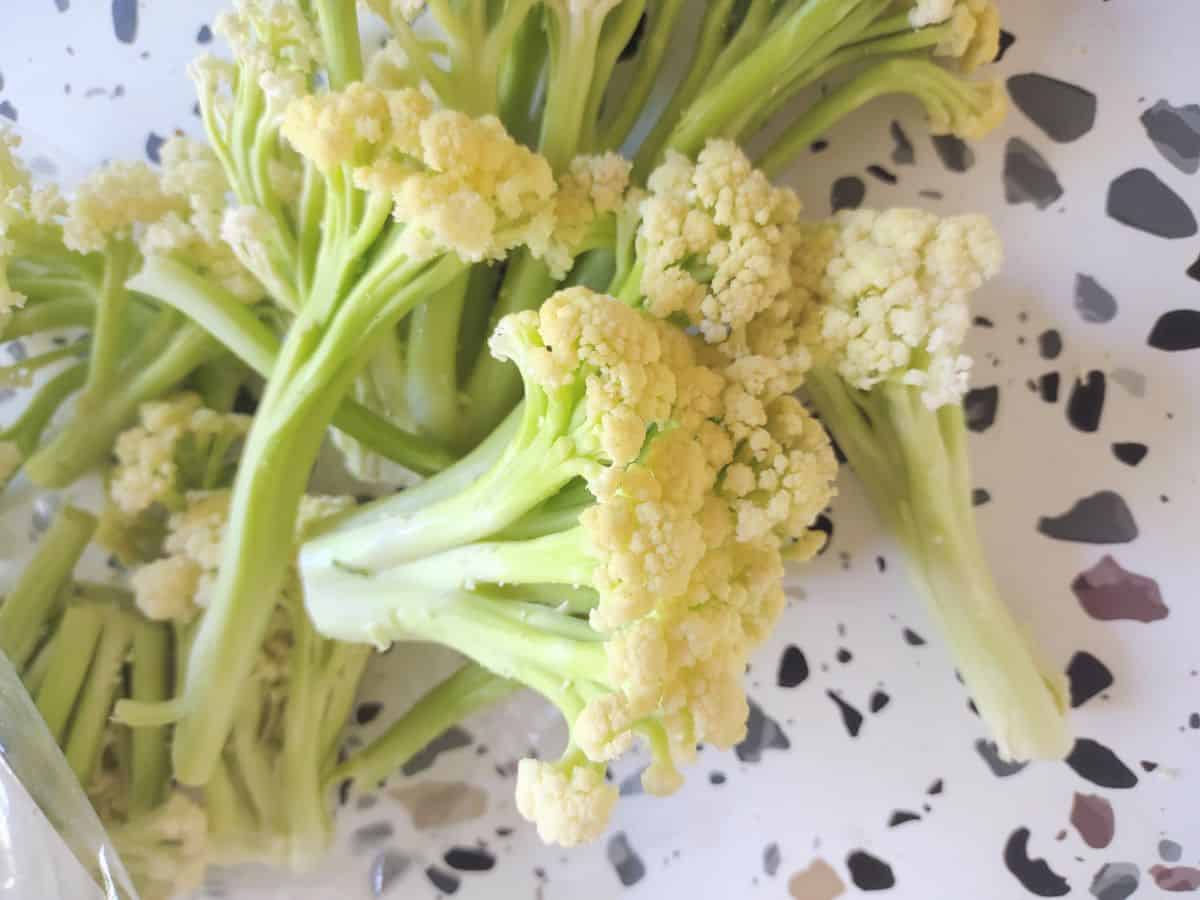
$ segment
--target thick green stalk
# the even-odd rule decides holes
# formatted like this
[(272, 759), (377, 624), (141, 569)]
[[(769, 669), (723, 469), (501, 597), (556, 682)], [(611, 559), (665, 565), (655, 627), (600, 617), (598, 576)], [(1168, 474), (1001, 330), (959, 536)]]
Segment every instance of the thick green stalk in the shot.
[(348, 0), (313, 0), (312, 4), (315, 10), (324, 49), (328, 76), (331, 89), (340, 91), (352, 83), (361, 80), (363, 75), (363, 63), (357, 16), (357, 4)]
[[(153, 257), (145, 263), (141, 272), (129, 282), (130, 288), (158, 298), (181, 312), (262, 377), (271, 376), (281, 344), (276, 334), (245, 305), (178, 262)], [(345, 398), (334, 417), (334, 425), (372, 450), (421, 474), (431, 474), (448, 466), (455, 459), (451, 453), (429, 441), (408, 433), (350, 398)]]
[(176, 727), (173, 754), (176, 777), (185, 784), (200, 785), (210, 778), (233, 720), (233, 711), (223, 699), (234, 695), (248, 676), (270, 620), (272, 604), (262, 599), (277, 597), (293, 553), (293, 530), (298, 508), (325, 432), (344, 396), (370, 355), (375, 338), (389, 330), (426, 295), (441, 288), (464, 268), (462, 263), (449, 255), (398, 286), (382, 281), (377, 292), (354, 290), (325, 328), (311, 316), (320, 314), (330, 303), (310, 304), (287, 333), (244, 447), (234, 486), (222, 560), (212, 598), (199, 627), (191, 653), (181, 703), (183, 718)]
[(60, 488), (68, 486), (104, 459), (111, 449), (119, 432), (136, 421), (138, 409), (144, 403), (161, 397), (219, 352), (219, 347), (199, 328), (186, 324), (179, 328), (160, 353), (148, 359), (140, 351), (122, 366), (121, 377), (125, 379), (101, 399), (101, 408), (80, 409), (64, 429), (27, 461), (25, 471), (33, 482), (44, 488)]
[(72, 719), (64, 750), (68, 763), (82, 785), (88, 785), (102, 749), (104, 733), (121, 684), (120, 673), (134, 638), (135, 622), (132, 617), (122, 613), (110, 612), (107, 616), (83, 691)]
[(529, 15), (517, 32), (500, 74), (500, 86), (499, 115), (507, 130), (516, 140), (531, 146), (537, 138), (539, 116), (535, 104), (547, 60), (548, 48), (539, 15)]
[(471, 277), (470, 271), (464, 271), (442, 291), (432, 296), (414, 309), (408, 321), (407, 370), (407, 407), (419, 432), (430, 434), (439, 444), (447, 445), (453, 442), (457, 430), (459, 407), (457, 363), (459, 330)]
[(91, 514), (71, 506), (64, 506), (58, 512), (46, 533), (39, 542), (35, 554), (23, 570), (16, 584), (0, 607), (0, 648), (19, 672), (25, 667), (40, 641), (44, 627), (59, 605), (61, 593), (96, 529), (98, 521)]
[(477, 265), (472, 268), (469, 286), (460, 324), (457, 354), (457, 381), (460, 386), (466, 383), (475, 362), (485, 350), (485, 344), (490, 333), (490, 324), (497, 293), (504, 270), (500, 265)]
[(614, 72), (624, 49), (635, 32), (647, 5), (647, 0), (625, 0), (612, 12), (604, 23), (595, 52), (595, 60), (583, 123), (576, 152), (595, 152), (597, 148), (597, 136), (606, 95)]
[(8, 314), (0, 323), (0, 340), (7, 341), (39, 333), (68, 328), (85, 327), (92, 323), (95, 307), (92, 299), (81, 296), (61, 296), (53, 299), (29, 304)]
[(744, 122), (752, 119), (758, 107), (769, 103), (791, 80), (794, 72), (803, 70), (810, 64), (809, 55), (814, 45), (865, 0), (810, 0), (780, 22), (774, 23), (760, 45), (721, 77), (719, 81), (701, 93), (683, 116), (667, 142), (666, 146), (693, 157), (710, 137), (737, 135)]
[(98, 644), (105, 619), (103, 609), (92, 605), (70, 607), (64, 614), (56, 634), (46, 679), (35, 693), (37, 706), (56, 742), (62, 747), (69, 723)]
[(120, 357), (126, 324), (124, 313), (129, 301), (125, 283), (134, 251), (131, 245), (118, 241), (105, 253), (105, 269), (96, 304), (95, 318), (92, 328), (88, 378), (81, 401), (88, 405), (99, 405), (112, 388), (121, 361)]
[[(521, 379), (518, 371), (512, 363), (494, 358), (486, 344), (481, 350), (468, 378), (464, 392), (466, 401), (459, 441), (461, 449), (470, 449), (484, 439), (514, 408), (521, 396)], [(534, 258), (526, 250), (519, 250), (511, 260), (499, 293), (488, 330), (489, 335), (501, 319), (511, 313), (538, 308), (554, 291), (557, 284), (544, 263)]]
[(873, 503), (892, 527), (906, 552), (913, 577), (950, 648), (967, 690), (1005, 757), (1015, 759), (1059, 759), (1069, 752), (1072, 742), (1067, 724), (1063, 678), (1040, 667), (1027, 635), (999, 597), (976, 530), (971, 494), (964, 422), (960, 410), (932, 411), (925, 407), (916, 388), (885, 382), (865, 395), (837, 383), (833, 374), (818, 372), (816, 391), (810, 379), (810, 398), (862, 480)]
[[(133, 730), (129, 798), (131, 815), (152, 811), (163, 801), (170, 776), (170, 756), (167, 727), (159, 726)], [(169, 624), (139, 620), (135, 628), (131, 677), (131, 696), (135, 701), (152, 703), (164, 701), (171, 695), (172, 681), (171, 637)]]
[(428, 692), (382, 734), (335, 769), (326, 781), (331, 786), (349, 781), (360, 790), (372, 790), (392, 774), (400, 769), (414, 756), (442, 733), (468, 716), (509, 696), (519, 688), (519, 684), (498, 677), (477, 664), (468, 663)]

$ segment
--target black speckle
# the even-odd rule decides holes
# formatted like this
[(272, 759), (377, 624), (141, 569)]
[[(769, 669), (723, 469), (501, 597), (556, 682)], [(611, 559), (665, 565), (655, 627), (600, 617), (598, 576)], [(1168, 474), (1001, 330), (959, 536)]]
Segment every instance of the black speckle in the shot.
[(931, 796), (941, 795), (944, 791), (945, 787), (944, 780), (940, 778), (933, 781), (927, 789), (926, 793)]
[(781, 863), (781, 852), (778, 844), (773, 842), (769, 844), (764, 848), (763, 859), (763, 866), (765, 874), (771, 877), (775, 876)]
[(728, 779), (724, 773), (718, 771), (714, 771), (709, 774), (709, 783), (716, 786), (724, 785)]
[(1086, 738), (1078, 738), (1066, 762), (1081, 777), (1099, 786), (1116, 789), (1133, 788), (1138, 782), (1138, 778), (1109, 748), (1092, 739)]
[(631, 846), (624, 832), (618, 832), (611, 837), (607, 846), (607, 856), (608, 860), (615, 870), (622, 885), (628, 887), (638, 883), (644, 876), (646, 872), (645, 866), (641, 858)]
[(1072, 658), (1067, 669), (1070, 687), (1071, 707), (1076, 708), (1113, 685), (1114, 678), (1111, 672), (1103, 662), (1087, 651), (1079, 651)]
[(927, 642), (923, 637), (911, 629), (906, 627), (902, 632), (903, 637), (906, 643), (911, 646), (924, 646)]
[(453, 726), (432, 741), (402, 766), (403, 775), (410, 776), (430, 768), (441, 753), (468, 746), (473, 742), (472, 736), (459, 726)]
[(1048, 329), (1040, 334), (1038, 338), (1038, 343), (1040, 355), (1045, 359), (1050, 360), (1056, 359), (1061, 353), (1063, 348), (1063, 342), (1060, 332), (1055, 329)]
[(887, 563), (886, 559), (882, 556), (876, 556), (876, 563), (877, 569), (879, 573), (885, 573), (887, 570)]
[(1148, 448), (1145, 444), (1137, 442), (1117, 442), (1112, 445), (1112, 450), (1116, 459), (1128, 465), (1134, 467), (1140, 464), (1148, 453)]
[(973, 150), (961, 139), (953, 135), (937, 135), (930, 138), (941, 163), (950, 171), (961, 173), (970, 170), (975, 162), (975, 156)]
[(1189, 715), (1188, 724), (1191, 729), (1200, 729), (1200, 713), (1194, 712)]
[(862, 891), (876, 891), (889, 889), (894, 886), (896, 882), (892, 869), (887, 863), (863, 850), (855, 850), (847, 856), (847, 865), (852, 882)]
[(929, 189), (923, 189), (918, 192), (922, 198), (938, 201), (944, 199), (944, 194), (940, 191)]
[(988, 317), (978, 315), (973, 318), (973, 325), (984, 328), (990, 329), (994, 327), (994, 322)]
[(1198, 256), (1195, 262), (1190, 265), (1185, 271), (1185, 273), (1188, 277), (1197, 281), (1200, 281), (1200, 256)]
[(153, 131), (148, 134), (145, 144), (145, 152), (150, 161), (157, 164), (161, 162), (160, 153), (162, 145), (165, 143), (165, 139)]
[(1143, 771), (1150, 773), (1158, 769), (1159, 765), (1157, 762), (1146, 760), (1142, 760), (1139, 764)]
[(831, 207), (834, 213), (844, 209), (857, 209), (862, 203), (865, 197), (866, 186), (862, 179), (856, 176), (844, 176), (833, 183), (831, 190)]
[(795, 645), (788, 645), (781, 656), (776, 683), (782, 688), (793, 688), (803, 683), (809, 677), (809, 668), (806, 658), (800, 648)]
[(1049, 372), (1041, 376), (1038, 380), (1038, 387), (1041, 398), (1046, 402), (1051, 403), (1056, 403), (1058, 399), (1061, 378), (1059, 372)]
[(891, 699), (889, 694), (882, 690), (876, 690), (871, 695), (869, 701), (869, 708), (871, 713), (876, 714), (880, 712), (889, 705)]
[(385, 850), (374, 859), (369, 874), (369, 880), (371, 891), (374, 896), (381, 896), (390, 890), (392, 886), (404, 876), (413, 863), (411, 857), (394, 850)]
[(473, 847), (456, 846), (447, 851), (443, 858), (446, 864), (452, 868), (460, 871), (479, 872), (492, 870), (496, 863), (496, 858), (489, 852), (481, 848)]
[(1176, 108), (1163, 98), (1142, 114), (1141, 121), (1149, 137), (1166, 160), (1186, 174), (1194, 174), (1200, 170), (1200, 105), (1194, 104)]
[(746, 736), (734, 749), (736, 757), (743, 763), (755, 763), (760, 762), (764, 751), (769, 749), (788, 750), (792, 744), (777, 721), (765, 714), (760, 706), (753, 701), (749, 701), (749, 712), (746, 728)]
[(1127, 172), (1115, 179), (1109, 186), (1107, 205), (1108, 215), (1123, 224), (1158, 237), (1173, 239), (1187, 238), (1196, 235), (1198, 229), (1196, 217), (1186, 203), (1154, 173), (1147, 169), (1139, 168)]
[(117, 40), (123, 43), (131, 43), (136, 39), (138, 26), (138, 5), (137, 0), (112, 0), (111, 8), (113, 28)]
[(1012, 761), (1002, 757), (995, 742), (984, 739), (977, 739), (974, 745), (976, 750), (987, 765), (994, 776), (1001, 778), (1009, 777), (1022, 771), (1029, 763)]
[(338, 802), (339, 806), (345, 806), (349, 800), (352, 787), (352, 779), (344, 779), (338, 786)]
[(1038, 531), (1047, 536), (1059, 540), (1098, 544), (1126, 543), (1135, 539), (1139, 532), (1133, 516), (1123, 498), (1111, 490), (1103, 490), (1078, 500), (1069, 511), (1059, 516), (1040, 517), (1037, 525)]
[(898, 121), (892, 121), (890, 128), (890, 133), (894, 143), (894, 148), (890, 159), (897, 165), (912, 165), (915, 161), (915, 151), (914, 146), (901, 125)]
[(1085, 380), (1076, 379), (1072, 388), (1067, 407), (1067, 416), (1072, 425), (1081, 432), (1092, 433), (1099, 429), (1106, 395), (1106, 379), (1104, 373), (1094, 369), (1088, 373)]
[(998, 63), (1002, 60), (1008, 51), (1015, 43), (1017, 39), (1011, 32), (1002, 29), (1000, 33), (999, 42), (999, 48), (996, 56), (994, 62)]
[(355, 712), (355, 720), (358, 725), (366, 725), (375, 720), (383, 709), (382, 703), (374, 701), (366, 701), (358, 705)]
[(643, 13), (636, 24), (634, 29), (627, 42), (623, 48), (619, 56), (619, 60), (626, 60), (634, 57), (637, 53), (644, 38), (647, 24), (647, 14)]
[(913, 821), (921, 821), (921, 814), (906, 810), (896, 810), (892, 812), (887, 824), (890, 829)]
[(1034, 73), (1010, 76), (1007, 83), (1009, 93), (1017, 107), (1054, 141), (1064, 143), (1077, 140), (1091, 130), (1095, 122), (1097, 110), (1097, 98), (1093, 93), (1077, 85)]
[(7, 100), (0, 101), (0, 116), (4, 117), (14, 122), (18, 122), (18, 112), (11, 102)]
[(1004, 166), (1004, 181), (1006, 201), (1010, 204), (1032, 203), (1040, 210), (1045, 210), (1062, 197), (1064, 190), (1055, 173), (1043, 156), (1034, 148), (1022, 139), (1013, 136), (1007, 143)]
[(456, 876), (441, 869), (435, 866), (429, 866), (425, 871), (426, 875), (431, 883), (441, 892), (447, 894), (453, 894), (457, 892), (461, 884), (460, 879)]
[(872, 176), (884, 183), (891, 185), (898, 183), (898, 176), (878, 164), (868, 165), (866, 171)]
[(1007, 868), (1030, 893), (1040, 897), (1058, 897), (1067, 895), (1071, 889), (1067, 881), (1051, 869), (1044, 859), (1031, 859), (1028, 854), (1029, 829), (1025, 827), (1017, 828), (1010, 836), (1004, 850), (1004, 861)]
[(993, 425), (998, 409), (999, 389), (996, 385), (988, 387), (971, 389), (965, 396), (963, 402), (967, 427), (973, 432), (984, 432)]
[(823, 513), (816, 518), (811, 529), (823, 532), (826, 536), (826, 540), (822, 552), (830, 546), (834, 532), (834, 524), (831, 518), (827, 514)]
[(813, 142), (810, 146), (810, 152), (815, 153), (813, 154), (824, 152), (829, 146), (829, 141), (822, 139)]
[(196, 36), (196, 42), (202, 45), (208, 45), (213, 39), (213, 34), (211, 28), (206, 24), (200, 27)]
[(983, 488), (974, 488), (972, 492), (972, 504), (976, 507), (984, 505), (991, 500), (990, 492)]
[(857, 709), (831, 690), (827, 690), (826, 694), (838, 707), (844, 726), (851, 737), (857, 737), (861, 729), (865, 717)]
[(852, 661), (853, 657), (852, 653), (847, 649), (843, 647), (838, 649), (836, 652), (835, 657), (838, 662), (842, 664), (846, 664)]
[(1156, 349), (1171, 352), (1190, 350), (1200, 348), (1200, 310), (1186, 309), (1176, 309), (1163, 314), (1154, 325), (1148, 340), (1149, 345)]
[(1117, 315), (1118, 305), (1114, 296), (1091, 276), (1083, 274), (1077, 274), (1075, 282), (1074, 305), (1083, 320), (1090, 323), (1105, 323), (1110, 321)]

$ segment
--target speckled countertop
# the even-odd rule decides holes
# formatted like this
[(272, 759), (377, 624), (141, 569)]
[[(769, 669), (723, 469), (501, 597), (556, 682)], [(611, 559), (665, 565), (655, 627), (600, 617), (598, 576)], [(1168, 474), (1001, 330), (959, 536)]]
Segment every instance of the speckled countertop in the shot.
[[(1200, 248), (1196, 216), (1200, 209), (1200, 5), (1190, 0), (1005, 0), (1006, 34), (1000, 66), (1015, 108), (1003, 132), (978, 146), (929, 137), (909, 106), (876, 106), (814, 145), (793, 179), (814, 216), (839, 206), (920, 204), (941, 211), (983, 210), (993, 216), (1009, 247), (1009, 266), (978, 300), (971, 347), (979, 363), (967, 407), (974, 440), (978, 514), (1003, 589), (1051, 659), (1069, 672), (1078, 743), (1066, 763), (1019, 767), (998, 760), (899, 568), (899, 561), (849, 476), (826, 524), (834, 536), (822, 558), (793, 577), (790, 610), (748, 675), (754, 706), (748, 737), (733, 753), (702, 752), (683, 791), (666, 802), (638, 795), (636, 764), (615, 773), (625, 795), (609, 835), (595, 847), (570, 853), (541, 848), (516, 815), (511, 798), (515, 757), (557, 740), (552, 715), (525, 699), (450, 731), (380, 792), (343, 809), (339, 847), (326, 866), (298, 881), (256, 871), (217, 874), (207, 893), (228, 898), (535, 898), (539, 900), (673, 897), (826, 900), (867, 891), (902, 900), (1017, 900), (1026, 896), (1120, 898), (1200, 890), (1200, 585), (1195, 569), (1200, 497)], [(198, 129), (183, 64), (209, 42), (216, 0), (9, 0), (0, 32), (0, 112), (46, 143), (58, 166), (72, 169), (112, 156), (150, 156), (173, 129)], [(390, 657), (369, 677), (350, 740), (375, 734), (413, 690)], [(29, 536), (28, 497), (17, 497), (0, 519), (0, 570)]]

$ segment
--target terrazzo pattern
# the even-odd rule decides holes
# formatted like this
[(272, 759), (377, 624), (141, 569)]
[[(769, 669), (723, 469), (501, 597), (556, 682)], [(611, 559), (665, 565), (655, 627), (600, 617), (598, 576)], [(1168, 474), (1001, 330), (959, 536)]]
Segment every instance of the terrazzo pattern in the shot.
[[(682, 793), (666, 802), (639, 793), (636, 761), (611, 774), (626, 796), (609, 835), (592, 848), (569, 852), (539, 847), (511, 801), (516, 759), (560, 741), (554, 717), (524, 697), (454, 728), (416, 757), (377, 794), (342, 798), (339, 845), (331, 860), (300, 881), (261, 872), (215, 872), (204, 895), (232, 900), (444, 897), (548, 900), (780, 897), (825, 900), (868, 893), (904, 900), (1089, 896), (1104, 900), (1200, 891), (1200, 614), (1194, 573), (1200, 422), (1194, 385), (1200, 372), (1200, 80), (1185, 72), (1200, 25), (1200, 8), (1161, 0), (1129, 4), (1060, 0), (1049, 24), (1041, 0), (1009, 0), (999, 66), (1015, 109), (1003, 133), (977, 145), (929, 135), (911, 109), (878, 106), (814, 144), (797, 183), (813, 215), (867, 205), (921, 204), (945, 212), (979, 208), (995, 217), (1011, 252), (1007, 273), (979, 298), (972, 338), (977, 365), (965, 408), (973, 442), (980, 523), (1003, 589), (1054, 665), (1068, 673), (1077, 743), (1063, 764), (1012, 764), (983, 733), (895, 553), (850, 479), (822, 524), (832, 540), (820, 559), (790, 579), (790, 611), (747, 675), (753, 701), (746, 739), (730, 754), (703, 749)], [(159, 0), (29, 0), (0, 36), (0, 115), (48, 141), (46, 151), (72, 173), (109, 155), (156, 157), (166, 134), (198, 128), (183, 64), (212, 41), (213, 0), (178, 6)], [(350, 739), (377, 735), (415, 690), (390, 653), (367, 678)], [(26, 496), (23, 516), (0, 515), (0, 582), (11, 574), (8, 548), (29, 543), (47, 519), (47, 504)]]

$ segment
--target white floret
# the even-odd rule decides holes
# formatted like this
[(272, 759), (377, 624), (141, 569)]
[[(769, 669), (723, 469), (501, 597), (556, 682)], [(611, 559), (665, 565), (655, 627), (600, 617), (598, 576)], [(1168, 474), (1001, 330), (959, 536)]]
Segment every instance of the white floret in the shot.
[(602, 768), (589, 765), (572, 766), (565, 772), (555, 765), (528, 758), (520, 761), (517, 774), (516, 801), (518, 810), (523, 817), (535, 824), (543, 842), (572, 847), (594, 840), (603, 834), (618, 796), (617, 788), (606, 782)]

